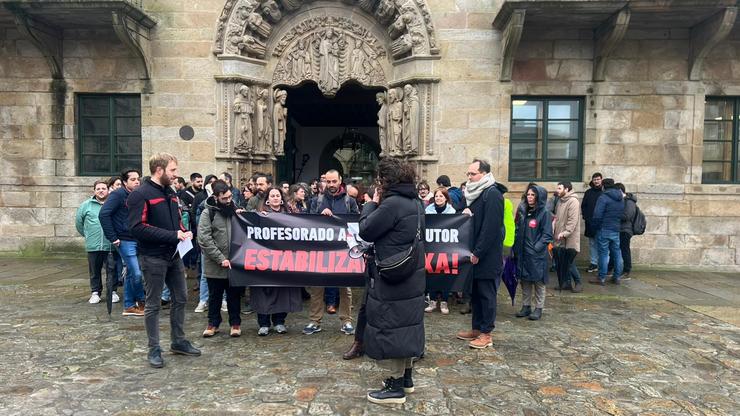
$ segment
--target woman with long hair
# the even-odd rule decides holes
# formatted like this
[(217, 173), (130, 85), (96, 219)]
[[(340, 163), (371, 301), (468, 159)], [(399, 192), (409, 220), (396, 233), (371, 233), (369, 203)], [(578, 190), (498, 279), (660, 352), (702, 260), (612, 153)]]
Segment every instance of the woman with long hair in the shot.
[[(451, 199), (446, 188), (440, 187), (433, 192), (432, 202), (426, 207), (425, 214), (455, 214), (456, 212), (451, 203)], [(448, 302), (450, 289), (449, 287), (443, 287), (437, 286), (428, 292), (430, 295), (428, 306), (425, 308), (425, 312), (433, 312), (437, 307), (439, 298), (439, 306), (440, 312), (444, 315), (449, 314)]]
[[(288, 313), (301, 311), (302, 305), (301, 289), (290, 287), (251, 287), (250, 292), (252, 307), (256, 313), (259, 326), (258, 336), (267, 336), (272, 328), (278, 334), (284, 334), (288, 331), (285, 322)], [(268, 216), (287, 212), (285, 201), (281, 188), (271, 187), (266, 192), (266, 197), (258, 207), (258, 212)]]
[(307, 189), (303, 185), (299, 184), (294, 184), (289, 187), (289, 192), (287, 200), (287, 212), (295, 214), (303, 214), (308, 213), (309, 209), (307, 198), (308, 194)]
[(361, 239), (374, 243), (374, 254), (377, 261), (382, 263), (398, 253), (411, 253), (409, 274), (386, 271), (380, 272), (376, 263), (368, 259), (368, 272), (370, 282), (367, 286), (364, 304), (366, 323), (364, 330), (364, 351), (369, 357), (386, 363), (391, 371), (391, 375), (385, 382), (382, 389), (368, 393), (367, 398), (374, 403), (405, 403), (405, 393), (413, 392), (412, 370), (413, 358), (423, 355), (425, 342), (423, 309), (426, 278), (424, 259), (424, 212), (414, 184), (415, 174), (413, 166), (394, 158), (384, 158), (378, 163), (377, 188), (372, 199), (364, 205), (359, 226)]

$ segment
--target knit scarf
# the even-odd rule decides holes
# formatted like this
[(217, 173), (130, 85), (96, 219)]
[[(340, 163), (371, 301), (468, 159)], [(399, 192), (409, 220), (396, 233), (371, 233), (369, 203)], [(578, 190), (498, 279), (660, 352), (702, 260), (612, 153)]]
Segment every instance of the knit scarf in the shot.
[(464, 193), (468, 207), (487, 189), (495, 184), (495, 180), (491, 172), (489, 172), (482, 177), (479, 181), (475, 182), (467, 181)]

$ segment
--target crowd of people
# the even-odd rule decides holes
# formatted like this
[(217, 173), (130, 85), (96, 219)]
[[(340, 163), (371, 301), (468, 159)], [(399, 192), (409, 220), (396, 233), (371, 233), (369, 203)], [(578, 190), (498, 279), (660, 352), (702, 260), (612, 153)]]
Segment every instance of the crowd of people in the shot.
[[(103, 270), (115, 275), (112, 302), (120, 301), (115, 289), (123, 285), (123, 316), (143, 316), (148, 339), (148, 361), (153, 368), (164, 366), (159, 340), (159, 311), (170, 307), (172, 353), (196, 356), (202, 353), (185, 338), (186, 268), (198, 278), (199, 301), (194, 312), (208, 312), (203, 337), (216, 336), (222, 323), (221, 311), (227, 312), (231, 337), (241, 336), (242, 315), (257, 314), (258, 336), (287, 333), (286, 315), (300, 311), (307, 299), (309, 320), (301, 332), (307, 336), (321, 331), (324, 313), (338, 315), (340, 331), (355, 338), (342, 358), (352, 359), (365, 355), (388, 363), (391, 374), (380, 390), (369, 393), (368, 400), (379, 403), (401, 403), (413, 389), (412, 362), (424, 354), (424, 314), (439, 310), (442, 315), (450, 314), (450, 299), (462, 304), (461, 313), (472, 313), (471, 327), (456, 334), (476, 349), (491, 347), (496, 315), (496, 298), (505, 262), (515, 262), (522, 291), (522, 308), (515, 316), (536, 320), (542, 319), (550, 263), (558, 278), (557, 289), (578, 292), (584, 290), (574, 261), (580, 249), (580, 224), (583, 217), (590, 249), (589, 272), (599, 271), (589, 282), (603, 286), (612, 267), (611, 281), (616, 284), (628, 278), (631, 269), (630, 240), (635, 233), (635, 221), (640, 215), (634, 196), (626, 192), (624, 186), (595, 172), (580, 204), (570, 182), (560, 182), (550, 200), (546, 188), (530, 182), (516, 209), (504, 194), (509, 190), (492, 176), (490, 163), (476, 158), (466, 171), (467, 181), (455, 188), (447, 175), (438, 176), (434, 190), (426, 180), (418, 181), (412, 166), (393, 158), (382, 158), (374, 186), (346, 183), (338, 171), (330, 170), (309, 183), (274, 183), (271, 174), (255, 173), (238, 189), (227, 171), (218, 176), (192, 173), (187, 181), (179, 175), (177, 159), (162, 152), (149, 159), (150, 176), (142, 177), (138, 169), (125, 169), (119, 177), (93, 183), (93, 195), (82, 203), (75, 218), (78, 231), (84, 237), (90, 272), (90, 304), (101, 302)], [(249, 211), (268, 214), (360, 214), (360, 237), (374, 244), (374, 251), (366, 254), (368, 279), (354, 327), (352, 288), (233, 287), (229, 282), (231, 233), (230, 217)], [(452, 285), (427, 291), (423, 257), (424, 215), (471, 215), (470, 261), (472, 267), (462, 292), (451, 293)], [(391, 269), (383, 269), (378, 261), (408, 251), (416, 267), (391, 283)], [(179, 241), (194, 239), (194, 248), (181, 259), (176, 249)]]

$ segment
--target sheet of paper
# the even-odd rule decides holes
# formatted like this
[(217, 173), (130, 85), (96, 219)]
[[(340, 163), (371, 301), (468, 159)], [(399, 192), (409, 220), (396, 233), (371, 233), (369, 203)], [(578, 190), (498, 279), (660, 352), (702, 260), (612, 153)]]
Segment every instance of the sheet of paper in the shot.
[(177, 248), (179, 254), (181, 258), (184, 258), (185, 254), (189, 252), (193, 247), (192, 239), (188, 238), (190, 239), (186, 239), (179, 242)]

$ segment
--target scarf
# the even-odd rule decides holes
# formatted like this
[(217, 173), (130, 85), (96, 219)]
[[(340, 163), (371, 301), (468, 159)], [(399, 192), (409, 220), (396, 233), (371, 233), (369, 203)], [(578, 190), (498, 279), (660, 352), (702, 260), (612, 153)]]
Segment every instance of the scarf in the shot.
[(468, 206), (472, 205), (473, 202), (487, 189), (495, 184), (495, 180), (491, 172), (489, 172), (482, 177), (479, 181), (475, 182), (467, 181), (464, 193)]
[(437, 213), (437, 214), (441, 214), (446, 210), (447, 206), (447, 204), (443, 205), (444, 206), (439, 206), (435, 204), (434, 205), (435, 209)]
[(235, 207), (233, 203), (225, 204), (217, 203), (216, 206), (224, 217), (228, 218), (234, 215), (235, 215), (236, 208)]

